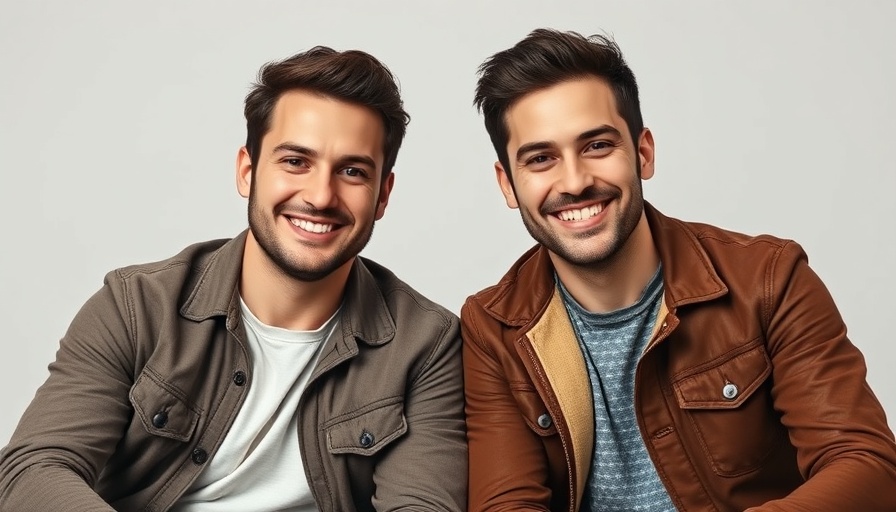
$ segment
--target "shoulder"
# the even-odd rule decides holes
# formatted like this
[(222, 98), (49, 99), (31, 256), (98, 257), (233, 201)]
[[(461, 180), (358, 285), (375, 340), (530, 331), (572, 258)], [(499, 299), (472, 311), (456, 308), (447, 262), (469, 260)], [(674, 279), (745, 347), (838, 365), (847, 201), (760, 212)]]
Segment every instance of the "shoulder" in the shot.
[(429, 298), (402, 280), (390, 269), (368, 258), (359, 257), (362, 271), (369, 275), (390, 314), (395, 320), (397, 325), (407, 321), (411, 321), (419, 325), (437, 325), (447, 329), (457, 325), (458, 320), (457, 316), (445, 307)]
[(231, 239), (218, 239), (191, 244), (184, 248), (176, 254), (166, 259), (121, 267), (113, 270), (108, 275), (122, 279), (130, 279), (136, 276), (150, 276), (162, 273), (176, 271), (180, 268), (189, 268), (204, 267), (216, 254), (219, 249)]
[(777, 261), (782, 254), (798, 259), (804, 257), (803, 249), (795, 241), (766, 233), (760, 234), (748, 234), (701, 222), (686, 221), (666, 216), (649, 206), (647, 212), (652, 234), (665, 264), (670, 259), (694, 258), (698, 259), (707, 258), (711, 264), (731, 262), (748, 267), (763, 266)]
[[(131, 265), (115, 269), (107, 273), (104, 280), (106, 286), (129, 295), (143, 295), (147, 297), (169, 296), (173, 298), (181, 297), (185, 290), (192, 290), (207, 278), (206, 273), (220, 260), (233, 260), (237, 252), (241, 254), (243, 248), (227, 248), (236, 244), (238, 239), (220, 239), (194, 243), (184, 248), (176, 254), (163, 260)], [(238, 268), (239, 258), (235, 261), (227, 261), (227, 266)]]
[(752, 235), (727, 229), (714, 225), (697, 222), (688, 222), (680, 221), (692, 231), (697, 239), (701, 241), (703, 245), (736, 248), (752, 248), (758, 250), (778, 250), (793, 242), (792, 240), (765, 233)]
[(727, 262), (748, 267), (775, 267), (782, 264), (790, 265), (807, 259), (806, 253), (800, 244), (793, 240), (766, 233), (758, 234), (747, 234), (704, 223), (679, 221), (691, 231), (695, 238), (714, 264), (719, 265)]
[(469, 296), (461, 310), (461, 320), (465, 322), (468, 317), (477, 316), (484, 322), (488, 318), (505, 325), (518, 326), (529, 324), (543, 313), (555, 291), (554, 270), (547, 250), (538, 244), (523, 254), (517, 260), (497, 283)]

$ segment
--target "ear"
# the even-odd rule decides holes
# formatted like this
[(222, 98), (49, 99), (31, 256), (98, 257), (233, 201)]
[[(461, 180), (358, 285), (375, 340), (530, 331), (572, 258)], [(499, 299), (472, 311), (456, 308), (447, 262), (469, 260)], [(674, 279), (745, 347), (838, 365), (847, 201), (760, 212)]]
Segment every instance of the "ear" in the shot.
[(515, 209), (519, 207), (513, 186), (504, 169), (501, 163), (499, 161), (494, 163), (494, 168), (499, 186), (505, 199), (506, 203), (509, 208)]
[(377, 204), (375, 216), (375, 220), (380, 220), (384, 215), (385, 211), (394, 183), (395, 174), (393, 170), (381, 184)]
[(237, 189), (240, 195), (245, 198), (248, 198), (251, 190), (252, 171), (251, 158), (245, 146), (242, 146), (238, 152), (236, 160), (236, 179)]
[(639, 174), (642, 180), (647, 180), (654, 176), (655, 150), (654, 140), (651, 131), (645, 127), (642, 132), (639, 138), (638, 150), (640, 159), (640, 165)]

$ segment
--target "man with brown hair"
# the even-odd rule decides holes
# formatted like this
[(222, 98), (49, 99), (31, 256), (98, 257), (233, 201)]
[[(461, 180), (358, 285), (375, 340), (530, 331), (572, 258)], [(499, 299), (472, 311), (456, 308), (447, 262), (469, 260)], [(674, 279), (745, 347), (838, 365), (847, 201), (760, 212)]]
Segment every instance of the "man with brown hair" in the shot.
[(62, 341), (47, 382), (40, 388), (0, 458), (0, 509), (13, 511), (162, 510), (186, 511), (271, 511), (464, 510), (467, 465), (458, 318), (413, 290), (382, 266), (358, 256), (386, 208), (394, 181), (392, 171), (408, 120), (393, 75), (367, 53), (318, 47), (264, 67), (246, 100), (247, 141), (236, 157), (236, 180), (239, 193), (248, 199), (249, 229), (233, 239), (194, 244), (169, 260), (119, 269), (108, 274), (103, 287), (81, 308)]
[(654, 138), (642, 121), (635, 78), (615, 43), (607, 38), (541, 29), (483, 63), (475, 98), (497, 154), (496, 177), (508, 207), (519, 209), (524, 225), (539, 244), (521, 257), (499, 283), (467, 299), (461, 313), (470, 468), (470, 509), (478, 511), (530, 510), (577, 511), (896, 511), (896, 446), (881, 407), (866, 383), (863, 357), (851, 343), (833, 301), (797, 243), (766, 235), (754, 237), (667, 217), (643, 200), (641, 182), (654, 174)]

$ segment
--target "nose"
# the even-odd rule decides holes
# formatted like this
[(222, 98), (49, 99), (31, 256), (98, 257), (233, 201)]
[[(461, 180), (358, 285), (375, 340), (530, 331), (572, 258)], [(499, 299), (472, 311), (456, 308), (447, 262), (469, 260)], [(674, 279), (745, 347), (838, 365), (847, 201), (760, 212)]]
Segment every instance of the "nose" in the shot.
[(579, 195), (586, 189), (594, 185), (594, 178), (576, 159), (568, 158), (558, 166), (560, 173), (558, 177), (556, 187), (559, 192), (574, 195)]
[(315, 172), (308, 173), (301, 196), (302, 200), (308, 204), (319, 210), (325, 209), (334, 206), (337, 198), (334, 190), (333, 173), (328, 169), (319, 169)]

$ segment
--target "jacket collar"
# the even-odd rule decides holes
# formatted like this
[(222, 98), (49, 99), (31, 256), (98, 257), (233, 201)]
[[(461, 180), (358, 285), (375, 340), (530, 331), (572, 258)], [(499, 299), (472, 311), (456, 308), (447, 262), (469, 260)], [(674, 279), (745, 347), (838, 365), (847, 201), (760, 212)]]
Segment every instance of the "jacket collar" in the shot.
[[(663, 266), (664, 300), (669, 309), (673, 311), (679, 306), (713, 299), (728, 293), (727, 287), (716, 272), (711, 260), (700, 243), (691, 225), (663, 215), (650, 204), (645, 202), (645, 211), (652, 236)], [(553, 267), (547, 249), (540, 245), (536, 245), (524, 254), (503, 277), (498, 284), (478, 294), (483, 300), (483, 306), (496, 319), (510, 326), (524, 326), (541, 316), (546, 308), (555, 289)]]
[(703, 247), (694, 228), (700, 224), (687, 223), (665, 216), (648, 203), (645, 203), (645, 210), (652, 236), (663, 266), (663, 275), (666, 304), (671, 311), (680, 306), (715, 299), (728, 293), (728, 288), (716, 271), (712, 261)]
[(344, 332), (352, 334), (356, 338), (372, 346), (382, 345), (394, 339), (396, 328), (395, 323), (375, 278), (368, 267), (369, 261), (361, 257), (356, 257), (348, 279), (344, 295), (341, 318), (343, 325)]
[[(180, 310), (182, 316), (193, 321), (201, 321), (218, 316), (227, 316), (227, 329), (237, 331), (241, 322), (238, 287), (244, 248), (248, 229), (218, 248), (197, 270), (199, 277)], [(395, 324), (373, 275), (368, 268), (363, 258), (356, 257), (346, 284), (340, 317), (343, 333), (371, 345), (381, 345), (390, 341), (395, 336)]]

